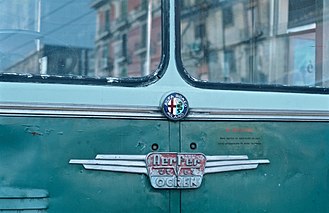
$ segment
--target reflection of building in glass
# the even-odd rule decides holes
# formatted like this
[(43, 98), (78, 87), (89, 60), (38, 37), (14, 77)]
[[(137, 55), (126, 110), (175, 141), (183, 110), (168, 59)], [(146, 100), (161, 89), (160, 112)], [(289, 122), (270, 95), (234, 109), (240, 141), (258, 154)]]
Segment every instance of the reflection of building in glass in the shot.
[(61, 46), (51, 45), (43, 45), (40, 51), (35, 52), (29, 56), (9, 67), (4, 71), (7, 73), (21, 73), (36, 74), (68, 76), (78, 75), (79, 76), (85, 76), (92, 75), (93, 71), (93, 64), (90, 63), (93, 62), (89, 59), (92, 58), (93, 50), (91, 49), (77, 47), (79, 48)]
[[(315, 1), (309, 0), (238, 0), (234, 1), (194, 0), (183, 0), (181, 7), (182, 60), (186, 69), (196, 78), (206, 80), (220, 82), (250, 83), (296, 85), (313, 85), (317, 82), (315, 64), (315, 41), (316, 23), (315, 10), (318, 15), (321, 8), (315, 8)], [(301, 71), (306, 66), (313, 67), (309, 72)], [(307, 44), (303, 46), (299, 43), (304, 39)], [(304, 50), (304, 54), (296, 53)], [(297, 37), (299, 42), (292, 40)], [(292, 42), (298, 46), (292, 46)]]
[(0, 16), (1, 20), (0, 25), (0, 44), (1, 48), (0, 53), (0, 72), (38, 75), (40, 74), (69, 76), (76, 75), (89, 76), (94, 77), (94, 66), (93, 62), (94, 52), (93, 47), (94, 43), (95, 11), (91, 9), (88, 1), (56, 0), (58, 1), (44, 0), (14, 0), (10, 1), (0, 1)]
[[(97, 76), (129, 77), (146, 75), (155, 70), (160, 62), (161, 52), (161, 18), (160, 1), (156, 0), (93, 0), (92, 7), (97, 11), (96, 48), (96, 59), (95, 63), (96, 67), (95, 71)], [(152, 12), (148, 14), (148, 8), (151, 8)]]

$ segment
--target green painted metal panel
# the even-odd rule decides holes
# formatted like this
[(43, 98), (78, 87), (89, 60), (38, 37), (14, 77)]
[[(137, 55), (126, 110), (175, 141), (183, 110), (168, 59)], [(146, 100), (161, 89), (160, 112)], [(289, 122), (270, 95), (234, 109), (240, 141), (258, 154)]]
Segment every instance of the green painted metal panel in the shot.
[[(0, 187), (0, 205), (8, 210), (14, 206), (18, 209), (47, 208), (47, 212), (196, 212), (328, 212), (329, 175), (329, 124), (324, 122), (232, 122), (206, 121), (174, 122), (150, 120), (136, 120), (69, 118), (29, 117), (0, 117)], [(200, 188), (191, 190), (166, 190), (152, 189), (147, 175), (87, 170), (80, 165), (73, 165), (68, 163), (70, 159), (94, 159), (97, 154), (145, 155), (151, 152), (153, 143), (159, 144), (158, 152), (193, 152), (208, 155), (247, 155), (251, 159), (269, 159), (271, 164), (260, 164), (258, 169), (210, 174), (205, 174)], [(196, 149), (191, 148), (191, 143), (196, 143)]]
[[(207, 155), (248, 155), (249, 159), (270, 159), (270, 164), (259, 165), (257, 169), (210, 174), (206, 174), (200, 189), (182, 191), (181, 212), (250, 212), (254, 213), (261, 212), (288, 212), (292, 213), (311, 212), (325, 213), (329, 211), (329, 124), (312, 122), (181, 122), (181, 144), (183, 152), (201, 152)], [(193, 141), (198, 145), (194, 151), (189, 147)]]
[[(86, 170), (80, 165), (69, 164), (69, 159), (93, 159), (98, 154), (131, 154), (145, 155), (152, 151), (152, 144), (158, 143), (159, 147), (158, 151), (169, 151), (169, 128), (168, 121), (134, 120), (90, 119), (75, 118), (7, 117), (0, 117), (0, 188), (41, 189), (49, 193), (48, 197), (49, 207), (46, 212), (142, 212), (146, 211), (153, 212), (168, 212), (170, 194), (168, 190), (156, 190), (152, 188), (146, 175), (125, 173)], [(12, 196), (19, 197), (22, 191), (10, 192)], [(11, 204), (2, 199), (3, 205)]]
[(33, 212), (41, 211), (47, 209), (49, 204), (48, 199), (49, 194), (46, 190), (34, 189), (26, 189), (7, 187), (1, 187), (0, 190), (0, 212), (9, 211), (35, 211)]
[[(180, 150), (180, 142), (179, 144), (180, 138), (180, 124), (177, 122), (171, 122), (169, 123), (170, 133), (170, 138), (169, 136), (170, 144), (170, 152), (179, 152)], [(170, 190), (170, 201), (169, 205), (168, 212), (173, 213), (180, 213), (180, 212), (181, 206), (180, 208), (181, 202), (181, 191), (179, 190)]]

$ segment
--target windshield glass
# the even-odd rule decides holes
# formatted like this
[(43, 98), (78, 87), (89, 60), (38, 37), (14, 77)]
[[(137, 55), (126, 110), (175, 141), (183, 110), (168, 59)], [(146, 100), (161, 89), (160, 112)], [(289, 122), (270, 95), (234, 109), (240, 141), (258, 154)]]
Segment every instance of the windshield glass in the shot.
[(181, 54), (183, 65), (194, 81), (215, 82), (229, 84), (236, 84), (286, 86), (301, 86), (314, 88), (318, 87), (323, 88), (329, 87), (329, 46), (327, 45), (329, 38), (328, 12), (329, 6), (327, 1), (317, 0), (182, 0), (180, 5), (181, 21)]
[(0, 74), (17, 74), (31, 76), (37, 75), (42, 76), (72, 76), (97, 78), (110, 77), (139, 77), (148, 75), (158, 67), (161, 56), (161, 5), (160, 0), (41, 0), (0, 0)]

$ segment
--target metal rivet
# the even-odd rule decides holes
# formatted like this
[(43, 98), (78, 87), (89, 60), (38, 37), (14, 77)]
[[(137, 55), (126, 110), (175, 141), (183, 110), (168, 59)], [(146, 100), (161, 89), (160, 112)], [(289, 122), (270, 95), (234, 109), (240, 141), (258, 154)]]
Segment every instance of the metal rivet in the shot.
[(158, 144), (154, 143), (154, 145), (153, 143), (151, 147), (152, 149), (154, 151), (158, 150), (159, 146)]
[(190, 144), (190, 148), (193, 150), (197, 148), (197, 144), (193, 142), (193, 143)]

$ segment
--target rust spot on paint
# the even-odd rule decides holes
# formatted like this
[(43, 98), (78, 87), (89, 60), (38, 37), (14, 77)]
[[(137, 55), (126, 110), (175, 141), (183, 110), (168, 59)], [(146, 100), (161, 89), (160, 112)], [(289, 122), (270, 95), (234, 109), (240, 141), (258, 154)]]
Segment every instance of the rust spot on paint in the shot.
[(143, 142), (139, 141), (136, 145), (136, 147), (137, 147), (141, 150), (139, 151), (143, 151), (146, 147), (146, 144)]
[(39, 126), (35, 126), (25, 125), (25, 132), (30, 134), (34, 136), (41, 136), (44, 134), (40, 131), (40, 127)]
[(34, 132), (30, 132), (33, 136), (37, 136), (37, 135), (41, 136), (42, 134), (43, 133), (32, 131)]

